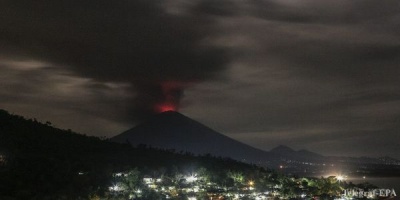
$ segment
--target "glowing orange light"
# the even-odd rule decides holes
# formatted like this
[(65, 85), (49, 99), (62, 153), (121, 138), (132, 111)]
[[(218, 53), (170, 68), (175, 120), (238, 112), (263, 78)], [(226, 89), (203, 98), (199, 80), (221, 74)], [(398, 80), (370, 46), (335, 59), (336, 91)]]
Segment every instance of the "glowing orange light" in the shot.
[(157, 106), (156, 106), (155, 110), (160, 113), (163, 112), (172, 111), (176, 111), (177, 109), (175, 105), (171, 104), (161, 104)]

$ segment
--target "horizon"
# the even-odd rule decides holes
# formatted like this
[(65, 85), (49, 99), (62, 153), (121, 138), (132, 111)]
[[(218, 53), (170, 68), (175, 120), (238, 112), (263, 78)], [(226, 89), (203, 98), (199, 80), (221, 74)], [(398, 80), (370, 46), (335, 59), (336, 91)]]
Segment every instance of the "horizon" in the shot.
[(259, 149), (268, 150), (281, 143), (296, 149), (306, 149), (326, 155), (370, 156), (374, 157), (387, 156), (400, 159), (400, 67), (400, 8), (397, 0), (375, 1), (330, 0), (326, 1), (314, 0), (272, 0), (254, 1), (226, 0), (215, 1), (201, 0), (188, 2), (179, 0), (159, 1), (128, 1), (112, 2), (100, 0), (94, 4), (83, 2), (56, 1), (46, 0), (40, 3), (3, 0), (0, 6), (0, 107), (12, 113), (51, 122), (57, 127), (99, 137), (110, 137), (126, 130), (158, 112), (166, 110), (175, 110), (229, 137)]

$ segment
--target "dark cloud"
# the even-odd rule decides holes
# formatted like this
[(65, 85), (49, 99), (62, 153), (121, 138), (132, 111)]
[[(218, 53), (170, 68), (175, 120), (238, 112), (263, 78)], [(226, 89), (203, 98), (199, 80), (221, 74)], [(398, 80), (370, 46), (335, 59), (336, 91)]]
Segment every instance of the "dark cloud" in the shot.
[[(212, 21), (189, 14), (184, 16), (170, 15), (163, 10), (160, 3), (156, 1), (121, 1), (115, 2), (101, 1), (94, 4), (88, 1), (47, 1), (33, 2), (3, 1), (1, 8), (5, 8), (1, 18), (3, 26), (0, 36), (0, 40), (3, 44), (36, 59), (42, 59), (56, 64), (74, 72), (80, 76), (94, 79), (98, 81), (108, 82), (131, 83), (132, 91), (135, 95), (129, 112), (133, 119), (141, 118), (153, 112), (153, 105), (163, 103), (167, 97), (162, 92), (165, 82), (179, 82), (172, 92), (175, 99), (171, 102), (178, 106), (184, 89), (190, 83), (202, 81), (216, 76), (223, 68), (226, 61), (221, 49), (203, 44), (203, 40), (209, 37), (209, 31)], [(2, 52), (7, 52), (11, 49), (2, 48)]]
[[(128, 128), (132, 124), (125, 124), (120, 115), (123, 113), (127, 106), (126, 99), (129, 99), (129, 93), (126, 86), (122, 85), (98, 82), (85, 78), (73, 76), (69, 73), (58, 68), (52, 67), (45, 63), (30, 61), (1, 61), (0, 68), (0, 104), (2, 108), (30, 118), (36, 118), (42, 121), (51, 121), (55, 126), (88, 134), (103, 135), (107, 135), (119, 128), (123, 127)], [(92, 126), (97, 124), (103, 124), (106, 126)]]
[[(288, 144), (296, 148), (308, 148), (328, 154), (337, 154), (339, 149), (350, 151), (352, 155), (376, 155), (389, 154), (396, 157), (397, 142), (392, 141), (399, 137), (395, 133), (399, 131), (398, 123), (400, 110), (396, 108), (400, 106), (399, 94), (400, 89), (399, 48), (400, 42), (397, 28), (400, 24), (398, 1), (377, 2), (373, 1), (307, 1), (251, 1), (240, 15), (222, 19), (220, 32), (224, 32), (217, 42), (234, 52), (230, 72), (231, 82), (224, 83), (204, 84), (191, 90), (187, 98), (195, 103), (183, 111), (194, 114), (202, 111), (198, 110), (210, 107), (204, 114), (198, 115), (198, 119), (220, 131), (263, 149), (269, 149), (279, 144)], [(209, 95), (203, 97), (205, 90)], [(220, 102), (224, 98), (230, 100)], [(368, 147), (375, 147), (367, 151)], [(209, 119), (210, 112), (213, 117)]]
[(234, 16), (240, 14), (240, 10), (236, 2), (235, 1), (223, 0), (218, 1), (208, 0), (201, 0), (195, 7), (194, 12), (201, 15), (210, 15), (213, 17), (217, 16), (221, 17), (225, 17)]
[(323, 2), (314, 0), (296, 0), (292, 1), (286, 0), (282, 1), (278, 0), (272, 0), (268, 1), (262, 0), (251, 0), (249, 4), (251, 4), (250, 14), (262, 19), (269, 20), (280, 21), (290, 23), (323, 24), (335, 24), (339, 25), (348, 24), (369, 23), (383, 20), (384, 19), (389, 19), (393, 16), (398, 15), (398, 1), (394, 0), (388, 0), (383, 3), (377, 2), (373, 0), (357, 0), (353, 1), (343, 0), (328, 0)]
[[(91, 119), (91, 125), (85, 124), (86, 129), (75, 119), (66, 124), (77, 130), (87, 131), (92, 126), (104, 134), (113, 135), (132, 125), (125, 122), (137, 119), (165, 106), (175, 107), (182, 104), (182, 112), (228, 135), (263, 149), (270, 149), (279, 144), (287, 144), (297, 148), (306, 148), (326, 154), (337, 155), (346, 151), (353, 155), (382, 155), (386, 154), (400, 158), (398, 153), (400, 106), (400, 8), (398, 0), (326, 0), (231, 0), (211, 1), (207, 0), (127, 1), (99, 1), (94, 4), (88, 1), (42, 1), (29, 2), (1, 0), (0, 10), (0, 62), (2, 66), (1, 103), (17, 111), (25, 111), (34, 117), (34, 108), (50, 106), (66, 116), (73, 110), (79, 119)], [(116, 132), (106, 133), (101, 131), (98, 124)], [(66, 117), (53, 117), (61, 124)]]

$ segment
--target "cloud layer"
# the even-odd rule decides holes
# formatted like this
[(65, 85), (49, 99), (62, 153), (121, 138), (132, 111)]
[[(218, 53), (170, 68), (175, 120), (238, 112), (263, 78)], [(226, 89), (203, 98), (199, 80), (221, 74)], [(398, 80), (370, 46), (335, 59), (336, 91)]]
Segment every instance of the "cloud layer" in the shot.
[(182, 112), (210, 126), (227, 135), (263, 149), (269, 149), (279, 144), (287, 144), (297, 148), (306, 148), (326, 154), (337, 155), (347, 151), (350, 155), (390, 155), (399, 158), (400, 82), (400, 6), (397, 0), (376, 1), (372, 0), (330, 0), (326, 1), (310, 0), (253, 0), (247, 1), (231, 0), (211, 1), (207, 0), (185, 1), (178, 0), (158, 1), (99, 1), (94, 4), (88, 1), (49, 1), (31, 2), (1, 0), (0, 24), (1, 106), (18, 113), (40, 117), (47, 120), (49, 116), (62, 126), (97, 135), (114, 135), (154, 112), (155, 106), (165, 103), (180, 106)]
[[(179, 104), (183, 91), (190, 83), (206, 80), (214, 76), (224, 68), (225, 60), (222, 50), (204, 43), (208, 34), (208, 28), (212, 24), (211, 20), (189, 13), (182, 16), (167, 14), (161, 3), (154, 1), (120, 1), (112, 3), (108, 1), (99, 1), (93, 4), (88, 1), (47, 1), (25, 3), (6, 1), (3, 6), (6, 12), (2, 12), (5, 28), (1, 34), (0, 39), (6, 48), (2, 52), (15, 54), (11, 56), (18, 56), (22, 53), (32, 59), (44, 60), (74, 73), (78, 76), (92, 79), (99, 82), (126, 83), (132, 87), (133, 98), (129, 107), (129, 113), (134, 120), (153, 113), (154, 105), (168, 101), (173, 104)], [(166, 91), (171, 83), (175, 85), (171, 91)]]

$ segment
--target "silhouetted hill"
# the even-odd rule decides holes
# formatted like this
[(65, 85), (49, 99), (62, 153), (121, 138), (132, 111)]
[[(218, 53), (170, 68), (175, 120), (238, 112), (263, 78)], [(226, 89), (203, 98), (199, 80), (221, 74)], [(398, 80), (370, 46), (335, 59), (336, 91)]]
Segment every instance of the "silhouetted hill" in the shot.
[(216, 174), (229, 170), (239, 170), (247, 171), (255, 169), (255, 167), (234, 160), (217, 158), (209, 155), (196, 157), (191, 154), (180, 154), (168, 151), (151, 148), (133, 148), (129, 145), (116, 143), (75, 133), (69, 130), (63, 130), (52, 127), (50, 123), (42, 123), (34, 119), (26, 119), (20, 116), (10, 114), (6, 111), (0, 109), (0, 199), (87, 199), (89, 194), (100, 194), (106, 192), (113, 179), (111, 173), (135, 168), (139, 168), (144, 174), (154, 169), (163, 168), (166, 173), (172, 173), (178, 169), (182, 171), (191, 166), (204, 167)]
[(256, 162), (267, 159), (269, 155), (268, 153), (232, 139), (209, 128), (177, 112), (169, 111), (159, 114), (141, 124), (114, 137), (110, 140), (121, 143), (129, 143), (134, 146), (141, 144), (146, 144), (154, 147), (168, 149), (175, 149), (178, 151), (187, 151), (196, 154), (206, 154), (208, 153), (217, 156), (228, 157), (239, 160), (244, 160), (252, 162)]
[[(269, 190), (279, 184), (280, 191), (301, 189), (293, 177), (288, 177), (272, 171), (226, 158), (218, 158), (210, 155), (194, 156), (190, 153), (175, 153), (171, 150), (163, 150), (146, 147), (140, 144), (138, 148), (134, 148), (129, 145), (116, 143), (75, 133), (69, 130), (63, 130), (52, 127), (50, 123), (44, 123), (10, 114), (4, 110), (0, 110), (0, 199), (4, 200), (25, 199), (38, 199), (42, 200), (63, 199), (120, 199), (130, 196), (129, 192), (120, 197), (118, 193), (111, 193), (108, 187), (115, 186), (115, 178), (112, 172), (129, 172), (136, 171), (140, 172), (124, 183), (131, 186), (134, 191), (138, 191), (131, 179), (141, 182), (147, 175), (156, 173), (161, 177), (178, 187), (183, 176), (196, 170), (203, 173), (203, 176), (214, 183), (216, 187), (209, 191), (214, 192), (223, 187), (232, 188), (246, 186), (248, 180), (254, 180), (256, 186), (262, 189)], [(228, 147), (244, 148), (248, 153), (260, 151), (224, 136), (178, 113), (167, 112), (160, 116), (155, 116), (156, 120), (140, 126), (145, 130), (151, 127), (153, 131), (158, 130), (160, 134), (170, 134), (170, 131), (161, 131), (165, 128), (181, 133), (187, 133), (191, 136), (204, 136), (210, 143), (213, 138), (225, 145), (234, 145)], [(305, 150), (296, 151), (284, 146), (280, 146), (272, 151), (271, 155), (282, 154), (313, 154)], [(140, 192), (150, 195), (141, 199), (158, 199), (162, 198), (146, 198), (153, 194), (149, 189), (148, 185), (142, 185)], [(175, 137), (175, 140), (184, 141), (180, 136), (171, 133), (170, 137)], [(189, 141), (191, 145), (198, 145), (197, 141)], [(389, 162), (395, 162), (389, 158), (381, 158)], [(234, 179), (241, 179), (242, 183), (238, 184)], [(180, 196), (174, 199), (187, 199)]]
[(321, 155), (304, 149), (296, 151), (284, 145), (280, 145), (270, 150), (270, 153), (277, 157), (283, 158), (287, 160), (295, 160), (308, 162), (313, 161), (320, 161), (325, 159), (325, 157)]
[(275, 154), (282, 155), (286, 155), (295, 153), (295, 150), (291, 149), (291, 148), (284, 145), (280, 145), (270, 150), (270, 152)]

